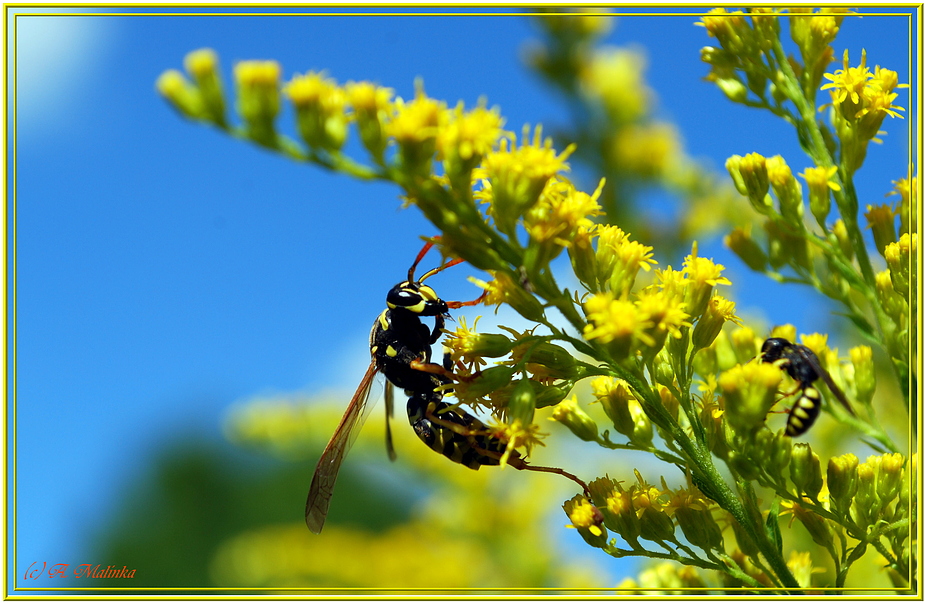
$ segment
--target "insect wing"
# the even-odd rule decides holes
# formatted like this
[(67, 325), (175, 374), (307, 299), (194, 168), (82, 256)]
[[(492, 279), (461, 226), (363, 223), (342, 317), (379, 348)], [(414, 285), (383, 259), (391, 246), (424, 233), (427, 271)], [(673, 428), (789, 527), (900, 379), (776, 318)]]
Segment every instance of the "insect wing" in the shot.
[(368, 402), (371, 388), (377, 369), (373, 361), (366, 372), (344, 415), (323, 452), (315, 471), (307, 498), (305, 516), (307, 526), (314, 533), (320, 533), (325, 521), (338, 472), (343, 460), (353, 443), (372, 407)]
[(856, 416), (847, 398), (843, 392), (834, 381), (828, 371), (822, 367), (814, 353), (803, 346), (794, 346), (795, 350), (799, 353), (801, 359), (809, 364), (826, 384), (831, 392), (839, 401), (843, 405), (850, 415)]
[(386, 433), (386, 448), (389, 459), (394, 462), (398, 458), (394, 448), (390, 426), (390, 419), (392, 418), (394, 409), (394, 394), (393, 385), (386, 380), (384, 393), (386, 412), (386, 421), (385, 425)]

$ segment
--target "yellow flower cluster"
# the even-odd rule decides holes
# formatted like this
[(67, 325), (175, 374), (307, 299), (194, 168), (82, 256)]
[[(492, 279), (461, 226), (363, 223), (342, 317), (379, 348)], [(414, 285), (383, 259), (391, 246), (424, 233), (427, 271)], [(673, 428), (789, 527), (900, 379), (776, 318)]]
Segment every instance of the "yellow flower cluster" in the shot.
[[(583, 303), (588, 322), (583, 333), (586, 340), (596, 340), (606, 345), (615, 360), (622, 360), (641, 352), (645, 358), (652, 358), (663, 348), (669, 336), (678, 341), (694, 323), (695, 347), (709, 347), (726, 321), (738, 322), (732, 302), (714, 294), (714, 286), (731, 282), (721, 275), (724, 267), (707, 258), (697, 257), (696, 246), (693, 253), (686, 257), (682, 270), (678, 271), (670, 267), (655, 272), (659, 282), (636, 293), (630, 292), (639, 268), (649, 269), (651, 248), (630, 241), (618, 227), (601, 227), (595, 259), (596, 272), (595, 281), (603, 284), (603, 291), (595, 293)], [(605, 280), (602, 274), (608, 269), (612, 271)]]

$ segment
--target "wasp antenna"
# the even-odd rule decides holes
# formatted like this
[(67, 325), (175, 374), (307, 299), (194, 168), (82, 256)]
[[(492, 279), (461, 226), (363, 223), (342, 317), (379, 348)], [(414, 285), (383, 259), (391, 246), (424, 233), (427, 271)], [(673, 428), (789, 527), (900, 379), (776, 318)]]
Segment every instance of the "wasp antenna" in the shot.
[(417, 266), (424, 257), (433, 246), (435, 240), (439, 239), (439, 237), (434, 237), (434, 240), (428, 241), (420, 251), (411, 267), (409, 268), (408, 277), (408, 282), (410, 283), (415, 282), (414, 277), (414, 272)]
[(429, 277), (450, 267), (454, 266), (463, 262), (465, 260), (458, 258), (440, 266), (429, 271), (422, 276), (417, 282), (422, 282)]

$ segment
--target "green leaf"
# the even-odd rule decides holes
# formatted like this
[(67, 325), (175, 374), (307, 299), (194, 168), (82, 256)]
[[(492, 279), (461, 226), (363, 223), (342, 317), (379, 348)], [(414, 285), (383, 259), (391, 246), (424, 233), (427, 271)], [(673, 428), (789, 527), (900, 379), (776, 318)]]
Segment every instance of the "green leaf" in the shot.
[(782, 537), (778, 521), (781, 498), (775, 497), (768, 514), (765, 524), (766, 531), (771, 541), (775, 543), (778, 553), (782, 553)]

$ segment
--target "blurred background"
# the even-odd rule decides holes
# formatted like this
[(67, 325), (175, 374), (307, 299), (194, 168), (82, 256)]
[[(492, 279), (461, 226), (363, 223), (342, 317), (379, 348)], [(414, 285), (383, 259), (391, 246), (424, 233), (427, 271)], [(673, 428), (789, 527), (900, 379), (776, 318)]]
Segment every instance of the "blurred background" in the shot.
[[(560, 508), (574, 489), (560, 477), (488, 468), (475, 473), (424, 450), (401, 419), (393, 424), (399, 460), (390, 465), (384, 453), (381, 411), (375, 411), (341, 472), (325, 532), (316, 537), (303, 526), (304, 502), (314, 465), (368, 364), (368, 332), (389, 288), (402, 277), (431, 229), (415, 209), (403, 210), (394, 186), (356, 181), (298, 164), (182, 120), (155, 92), (154, 81), (167, 68), (180, 68), (186, 52), (208, 46), (219, 54), (226, 83), (239, 59), (279, 60), (285, 77), (322, 68), (340, 82), (369, 79), (411, 98), (418, 77), (433, 98), (501, 106), (509, 131), (540, 122), (560, 150), (575, 139), (581, 146), (571, 162), (575, 179), (589, 193), (607, 169), (588, 134), (595, 122), (577, 98), (555, 44), (568, 26), (523, 14), (458, 15), (445, 8), (432, 16), (305, 13), (305, 9), (209, 9), (208, 14), (183, 8), (31, 9), (8, 6), (8, 332), (10, 337), (8, 467), (11, 588), (203, 588), (242, 589), (303, 587), (452, 588), (611, 587), (638, 570), (637, 561), (607, 559), (584, 545)], [(659, 264), (679, 267), (696, 239), (701, 253), (726, 266), (740, 314), (767, 326), (793, 322), (801, 333), (832, 331), (837, 343), (842, 321), (820, 297), (800, 287), (771, 287), (722, 246), (725, 215), (747, 207), (731, 193), (723, 164), (731, 154), (783, 155), (796, 172), (807, 166), (791, 127), (767, 114), (732, 104), (708, 81), (698, 51), (713, 42), (696, 23), (699, 12), (671, 13), (650, 9), (593, 24), (590, 44), (623, 66), (612, 74), (646, 90), (635, 121), (668, 129), (669, 150), (692, 167), (686, 179), (643, 165), (609, 177), (609, 217), (654, 249)], [(910, 81), (910, 11), (847, 18), (834, 45), (837, 59), (848, 48), (854, 66), (865, 48), (869, 65), (884, 65)], [(907, 169), (910, 121), (887, 120), (885, 144), (873, 147), (857, 182), (860, 203), (880, 203)], [(649, 459), (602, 453), (549, 423), (555, 455), (539, 449), (535, 461), (627, 480)], [(32, 563), (111, 566), (138, 570), (132, 580), (27, 578)], [(478, 296), (467, 265), (441, 273), (432, 283), (445, 300), (467, 300)], [(464, 314), (487, 332), (495, 321), (520, 328), (517, 318), (480, 307)], [(291, 132), (291, 114), (282, 114), (280, 130)], [(904, 89), (896, 102), (910, 110)]]

